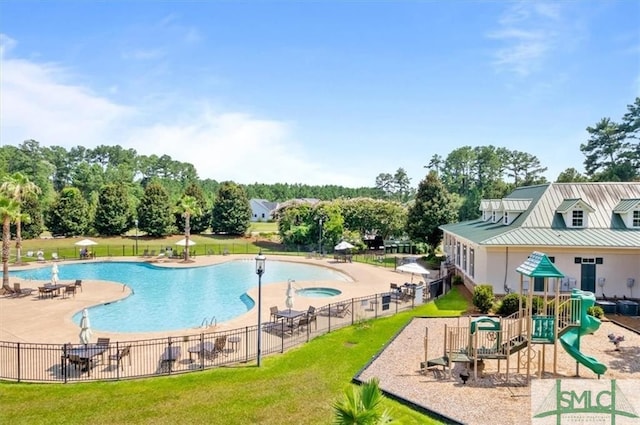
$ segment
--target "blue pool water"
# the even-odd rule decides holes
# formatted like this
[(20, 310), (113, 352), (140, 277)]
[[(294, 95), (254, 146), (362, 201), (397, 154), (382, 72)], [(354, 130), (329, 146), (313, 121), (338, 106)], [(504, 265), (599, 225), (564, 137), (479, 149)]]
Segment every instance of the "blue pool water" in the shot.
[[(186, 329), (200, 326), (205, 317), (209, 321), (214, 317), (217, 322), (227, 321), (243, 314), (253, 307), (254, 302), (245, 292), (258, 285), (254, 260), (229, 262), (205, 267), (181, 268), (158, 267), (147, 263), (119, 262), (94, 262), (78, 264), (58, 264), (59, 278), (62, 283), (71, 282), (76, 279), (112, 281), (127, 284), (135, 293), (123, 300), (90, 308), (89, 313), (92, 328), (96, 330), (119, 332), (141, 332)], [(300, 282), (308, 280), (319, 280), (350, 281), (348, 277), (337, 271), (323, 267), (289, 262), (269, 261), (262, 279), (263, 286), (275, 282), (286, 282), (289, 278)], [(37, 269), (10, 273), (21, 278), (48, 281), (51, 276), (51, 266)], [(76, 323), (80, 322), (80, 311), (73, 317)], [(90, 292), (90, 286), (85, 283), (83, 289)], [(283, 303), (286, 296), (283, 291)]]
[(341, 294), (341, 291), (333, 288), (317, 287), (308, 288), (297, 290), (296, 293), (301, 296), (312, 297), (316, 297), (323, 298), (336, 296)]

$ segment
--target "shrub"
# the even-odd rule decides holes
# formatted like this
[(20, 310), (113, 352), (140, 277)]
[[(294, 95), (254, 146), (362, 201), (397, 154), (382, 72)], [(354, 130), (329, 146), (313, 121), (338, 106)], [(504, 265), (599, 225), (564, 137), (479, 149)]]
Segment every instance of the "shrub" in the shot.
[[(508, 316), (518, 311), (520, 295), (516, 293), (510, 293), (503, 298), (499, 307), (497, 313), (504, 316)], [(524, 307), (525, 300), (523, 296), (523, 305)]]
[(587, 309), (587, 314), (588, 314), (595, 317), (599, 319), (603, 317), (604, 315), (604, 310), (599, 306), (592, 306)]
[(494, 300), (493, 289), (492, 285), (479, 285), (474, 288), (472, 299), (473, 304), (481, 313), (485, 314), (489, 312), (493, 305)]
[(452, 279), (453, 286), (454, 285), (459, 285), (463, 284), (464, 280), (463, 280), (462, 276), (458, 275), (454, 275)]
[[(499, 307), (497, 313), (504, 316), (508, 316), (518, 311), (518, 308), (520, 295), (516, 293), (510, 293), (503, 298)], [(537, 314), (543, 310), (544, 304), (543, 298), (539, 296), (533, 296), (533, 308), (532, 310), (533, 314)], [(523, 308), (527, 308), (527, 296), (522, 295), (522, 304)]]

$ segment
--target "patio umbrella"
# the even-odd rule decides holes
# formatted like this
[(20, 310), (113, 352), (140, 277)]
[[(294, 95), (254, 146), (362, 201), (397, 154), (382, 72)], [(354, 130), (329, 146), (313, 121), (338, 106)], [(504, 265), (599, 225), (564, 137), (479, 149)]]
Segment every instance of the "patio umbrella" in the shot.
[(418, 263), (413, 262), (411, 263), (406, 263), (402, 265), (397, 267), (396, 270), (402, 272), (411, 273), (411, 282), (413, 282), (413, 275), (416, 274), (423, 275), (427, 275), (431, 273)]
[(54, 263), (52, 266), (51, 284), (56, 285), (58, 282), (58, 273), (59, 273), (57, 264)]
[(294, 291), (292, 285), (293, 280), (289, 279), (287, 287), (285, 304), (287, 308), (291, 310), (293, 308), (294, 302)]
[(342, 241), (333, 248), (336, 250), (343, 250), (350, 249), (354, 248), (354, 246), (348, 242), (344, 241)]
[(88, 316), (88, 309), (83, 309), (80, 325), (81, 330), (79, 336), (81, 344), (89, 344), (91, 339), (92, 332), (90, 328), (90, 324)]
[[(175, 243), (175, 245), (176, 245), (184, 247), (186, 246), (186, 239), (184, 238)], [(193, 240), (189, 239), (189, 240), (188, 246), (192, 246), (197, 244), (193, 241)]]
[(80, 246), (85, 246), (97, 245), (97, 242), (94, 241), (89, 239), (84, 239), (75, 243), (75, 245)]

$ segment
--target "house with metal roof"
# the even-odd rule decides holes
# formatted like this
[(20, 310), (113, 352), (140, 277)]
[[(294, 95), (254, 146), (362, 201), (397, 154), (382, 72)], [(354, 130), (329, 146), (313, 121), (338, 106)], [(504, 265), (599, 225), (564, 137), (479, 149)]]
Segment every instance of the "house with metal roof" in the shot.
[[(560, 285), (561, 292), (576, 288), (593, 292), (598, 296), (638, 298), (640, 294), (640, 199), (640, 182), (622, 183), (554, 183), (517, 188), (503, 199), (487, 199), (480, 202), (481, 218), (474, 220), (443, 225), (443, 247), (449, 261), (453, 263), (470, 288), (478, 284), (492, 284), (496, 294), (503, 294), (517, 288), (519, 278), (516, 270), (535, 250), (545, 253), (566, 276), (550, 285)], [(544, 282), (540, 279), (525, 283), (534, 285), (534, 290), (542, 290)]]
[(273, 214), (275, 210), (278, 206), (278, 202), (271, 202), (265, 199), (250, 199), (249, 203), (252, 211), (251, 221), (255, 222), (262, 221), (268, 221), (273, 219)]

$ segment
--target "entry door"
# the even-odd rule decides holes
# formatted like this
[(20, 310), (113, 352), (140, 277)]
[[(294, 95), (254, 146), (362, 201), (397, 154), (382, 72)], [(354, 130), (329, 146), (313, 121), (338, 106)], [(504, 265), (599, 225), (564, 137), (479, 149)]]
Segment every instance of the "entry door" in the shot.
[(585, 291), (589, 291), (595, 294), (596, 280), (596, 264), (581, 264), (581, 289)]

